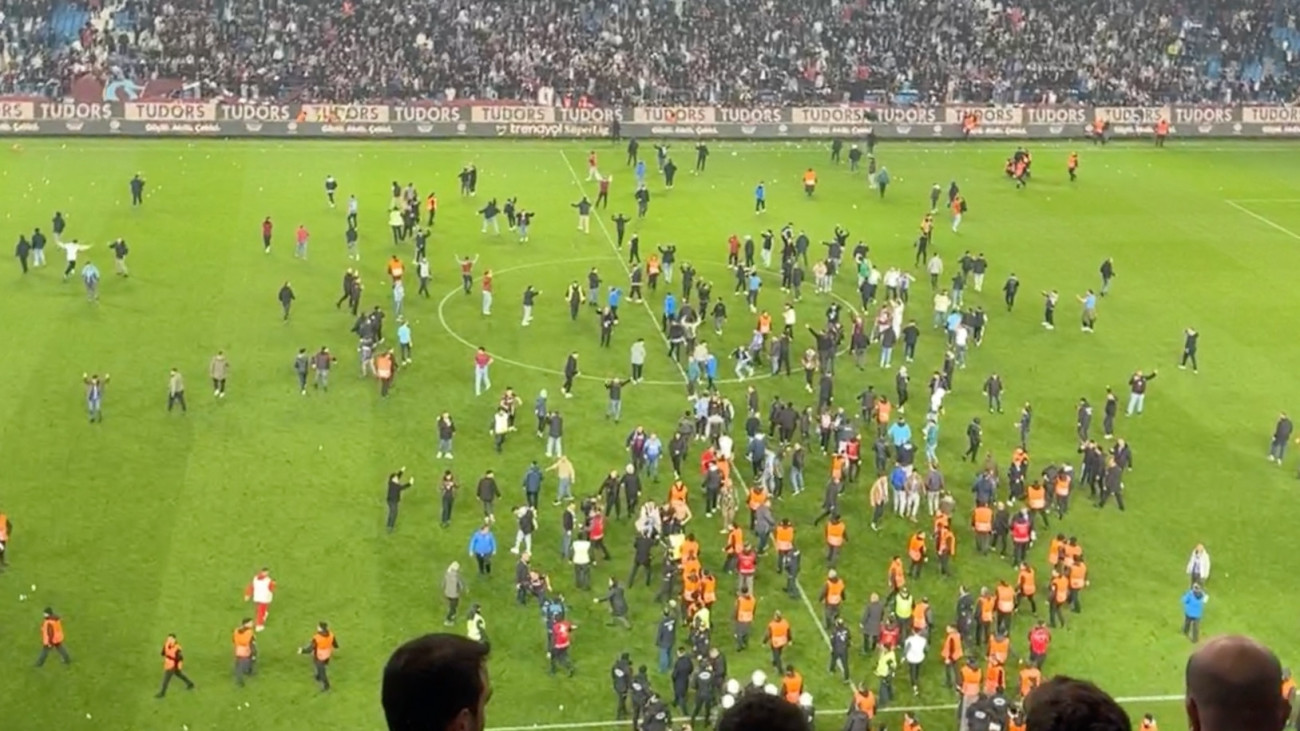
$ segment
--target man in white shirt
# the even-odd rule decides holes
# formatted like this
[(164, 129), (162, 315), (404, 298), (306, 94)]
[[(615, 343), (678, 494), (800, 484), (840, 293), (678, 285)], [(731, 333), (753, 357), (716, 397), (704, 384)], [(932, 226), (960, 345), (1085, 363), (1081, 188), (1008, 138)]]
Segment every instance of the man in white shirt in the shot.
[(915, 630), (904, 640), (903, 647), (904, 661), (908, 664), (909, 677), (914, 695), (919, 695), (919, 681), (921, 670), (921, 665), (925, 658), (927, 646), (927, 639), (921, 631)]
[(964, 369), (966, 366), (966, 358), (969, 340), (969, 329), (963, 324), (959, 324), (954, 332), (954, 341), (957, 367)]
[(579, 532), (578, 538), (571, 544), (572, 561), (575, 573), (575, 584), (577, 588), (585, 590), (590, 588), (591, 550), (591, 543), (586, 532)]
[(90, 249), (91, 245), (80, 245), (75, 238), (72, 242), (68, 243), (56, 241), (56, 245), (60, 247), (65, 251), (66, 261), (66, 266), (63, 275), (63, 280), (67, 281), (68, 277), (76, 270), (77, 266), (78, 256), (80, 252)]

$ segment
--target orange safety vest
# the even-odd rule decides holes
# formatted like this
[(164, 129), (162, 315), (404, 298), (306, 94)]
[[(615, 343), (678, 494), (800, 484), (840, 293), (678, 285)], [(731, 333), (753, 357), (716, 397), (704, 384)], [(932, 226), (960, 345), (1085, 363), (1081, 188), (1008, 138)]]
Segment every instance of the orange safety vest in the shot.
[(738, 555), (743, 548), (743, 533), (739, 526), (730, 530), (728, 534), (726, 545), (724, 550), (727, 555)]
[(1036, 580), (1035, 573), (1032, 567), (1028, 567), (1018, 573), (1018, 585), (1021, 594), (1027, 597), (1033, 597), (1036, 593)]
[(1162, 119), (1157, 122), (1155, 131), (1157, 135), (1163, 136), (1168, 134), (1169, 128), (1169, 123), (1165, 120)]
[(962, 211), (961, 212), (961, 207), (963, 200), (960, 196), (956, 196), (951, 205), (951, 210), (954, 215), (960, 215)]
[(684, 576), (691, 576), (698, 581), (702, 571), (702, 565), (698, 558), (693, 556), (683, 556), (680, 561), (681, 569)]
[(775, 530), (775, 546), (779, 552), (787, 552), (793, 550), (794, 546), (795, 528), (791, 525), (778, 525)]
[(8, 531), (9, 521), (6, 514), (0, 511), (0, 542), (7, 542), (8, 538)]
[(1041, 485), (1034, 483), (1027, 487), (1027, 503), (1029, 508), (1033, 510), (1042, 510), (1046, 508), (1046, 490)]
[(683, 598), (689, 603), (693, 601), (698, 597), (701, 587), (701, 582), (698, 573), (690, 572), (692, 573), (684, 573), (683, 580)]
[(996, 588), (996, 597), (997, 611), (1004, 614), (1011, 614), (1014, 610), (1015, 595), (1013, 589), (1008, 585), (1001, 583)]
[(232, 640), (234, 647), (234, 654), (237, 659), (251, 658), (252, 653), (253, 630), (245, 627), (240, 627), (233, 630)]
[(1010, 646), (1010, 642), (1009, 638), (1003, 638), (999, 640), (995, 637), (990, 637), (988, 644), (989, 656), (999, 666), (1004, 665), (1009, 656)]
[(792, 704), (798, 704), (801, 695), (803, 691), (803, 679), (796, 671), (783, 677), (782, 684), (783, 693), (786, 701)]
[(1069, 581), (1063, 576), (1058, 576), (1052, 580), (1053, 599), (1056, 603), (1061, 604), (1065, 602), (1068, 597), (1069, 587)]
[(658, 257), (652, 254), (647, 261), (647, 274), (658, 274), (660, 271), (660, 262)]
[(771, 332), (771, 316), (764, 312), (758, 319), (758, 328), (759, 332), (765, 335)]
[(976, 508), (973, 512), (973, 518), (972, 522), (975, 533), (991, 533), (992, 529), (992, 522), (993, 514), (990, 508), (981, 506)]
[(999, 690), (1005, 686), (1005, 671), (1001, 664), (997, 663), (991, 663), (988, 667), (985, 675), (984, 686), (984, 693), (990, 696), (996, 694)]
[(920, 723), (915, 721), (905, 719), (902, 724), (902, 731), (924, 731)]
[(869, 689), (864, 692), (854, 690), (854, 704), (858, 711), (865, 715), (869, 720), (873, 718), (876, 712), (877, 703), (873, 694)]
[(697, 541), (688, 539), (681, 544), (680, 551), (683, 563), (690, 562), (697, 562), (700, 554), (700, 545)]
[(670, 487), (668, 497), (669, 504), (676, 502), (686, 502), (688, 495), (688, 491), (686, 485), (679, 481), (675, 481)]
[(429, 195), (426, 200), (426, 207), (428, 211), (436, 211), (437, 207), (437, 200), (435, 195)]
[(41, 629), (42, 643), (44, 647), (55, 647), (64, 643), (64, 636), (62, 624), (60, 619), (49, 618), (42, 621)]
[(815, 172), (811, 171), (807, 171), (803, 177), (803, 181), (805, 186), (810, 186), (816, 184), (816, 176)]
[(980, 621), (985, 622), (990, 622), (994, 619), (995, 599), (991, 596), (979, 597), (977, 600)]
[(1067, 162), (1068, 169), (1076, 169), (1078, 166), (1078, 156), (1074, 154), (1071, 154), (1068, 159), (1068, 164)]
[(1054, 538), (1049, 542), (1048, 551), (1049, 554), (1048, 559), (1049, 563), (1054, 567), (1058, 564), (1061, 558), (1061, 550), (1065, 544), (1058, 539)]
[(1020, 670), (1019, 675), (1020, 693), (1022, 697), (1026, 696), (1035, 688), (1041, 684), (1042, 676), (1041, 671), (1034, 667), (1030, 666)]
[(920, 632), (924, 632), (928, 625), (927, 618), (929, 611), (929, 604), (923, 601), (919, 601), (913, 608), (911, 619), (912, 619), (912, 628)]
[(825, 538), (827, 546), (835, 547), (839, 547), (844, 544), (845, 526), (844, 522), (834, 522), (826, 524), (825, 533)]
[(953, 631), (946, 635), (941, 651), (941, 656), (946, 664), (952, 664), (962, 659), (964, 655), (961, 636), (959, 632)]
[(1009, 719), (1007, 727), (1008, 731), (1026, 731), (1026, 723), (1021, 719), (1013, 717)]
[(963, 696), (976, 696), (979, 692), (981, 678), (981, 674), (978, 668), (967, 665), (961, 668), (961, 692)]
[(747, 502), (748, 508), (752, 511), (754, 511), (767, 502), (767, 494), (765, 490), (760, 487), (753, 487), (750, 491)]
[(1087, 566), (1081, 562), (1071, 566), (1069, 574), (1069, 587), (1074, 590), (1080, 590), (1084, 588), (1086, 584)]
[(404, 273), (404, 266), (400, 260), (390, 260), (387, 267), (387, 270), (391, 278), (395, 279), (401, 279)]
[(710, 606), (716, 602), (716, 590), (717, 580), (712, 575), (703, 577), (702, 582), (702, 601), (706, 606)]
[(908, 555), (912, 562), (919, 562), (924, 558), (925, 548), (925, 540), (923, 535), (919, 534), (915, 534), (909, 539), (908, 548)]
[(392, 375), (392, 368), (393, 362), (392, 357), (386, 354), (382, 354), (376, 357), (375, 364), (375, 368), (376, 374), (379, 379), (389, 379)]
[(939, 554), (951, 557), (955, 555), (955, 551), (956, 543), (955, 534), (945, 526), (940, 529), (939, 534), (937, 550)]
[(1071, 479), (1063, 475), (1059, 475), (1056, 479), (1054, 485), (1054, 491), (1057, 496), (1064, 497), (1069, 495), (1071, 486)]
[(768, 628), (769, 639), (772, 649), (778, 649), (782, 648), (788, 644), (790, 628), (789, 624), (785, 619), (769, 621)]
[(837, 606), (842, 603), (845, 589), (845, 582), (841, 579), (837, 578), (833, 580), (827, 580), (825, 586), (825, 603), (830, 606)]
[(892, 412), (892, 405), (886, 400), (880, 400), (877, 405), (877, 422), (883, 424), (889, 422)]
[(738, 597), (736, 607), (736, 621), (740, 623), (748, 624), (753, 622), (756, 600), (752, 595), (743, 595)]
[(1281, 694), (1283, 699), (1290, 700), (1292, 695), (1295, 691), (1296, 685), (1292, 678), (1288, 678), (1281, 683)]
[(313, 636), (312, 641), (314, 658), (319, 662), (327, 662), (331, 657), (335, 642), (335, 635), (331, 632), (327, 632), (323, 634), (319, 633)]
[(932, 526), (933, 532), (939, 534), (941, 530), (950, 528), (951, 524), (951, 517), (945, 513), (940, 512), (934, 516)]
[(1067, 543), (1062, 547), (1065, 553), (1065, 562), (1067, 566), (1073, 565), (1075, 561), (1083, 552), (1082, 546)]
[(1144, 719), (1140, 725), (1140, 731), (1158, 731), (1158, 727), (1156, 721), (1148, 721)]
[(902, 588), (906, 582), (905, 576), (900, 558), (891, 561), (888, 570), (888, 581), (890, 588), (896, 590)]
[(181, 655), (181, 645), (175, 641), (167, 640), (164, 645), (162, 651), (164, 662), (163, 664), (164, 670), (181, 670), (183, 663)]

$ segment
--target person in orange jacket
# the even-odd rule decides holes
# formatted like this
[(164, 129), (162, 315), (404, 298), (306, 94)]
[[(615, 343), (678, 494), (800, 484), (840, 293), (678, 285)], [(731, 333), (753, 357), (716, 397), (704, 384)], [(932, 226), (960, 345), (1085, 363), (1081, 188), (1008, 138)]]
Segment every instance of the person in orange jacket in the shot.
[(52, 608), (47, 607), (43, 611), (43, 619), (41, 625), (42, 648), (36, 662), (36, 667), (42, 667), (51, 651), (58, 653), (66, 666), (71, 663), (70, 657), (63, 645), (64, 641), (64, 635), (61, 617), (54, 612)]
[(181, 679), (186, 685), (187, 690), (195, 689), (195, 684), (183, 671), (183, 664), (184, 660), (182, 647), (176, 635), (172, 633), (165, 638), (164, 644), (160, 653), (163, 659), (163, 666), (164, 670), (162, 684), (155, 698), (163, 698), (173, 677)]
[(322, 621), (318, 625), (317, 631), (303, 648), (300, 648), (300, 654), (311, 654), (315, 670), (315, 680), (321, 684), (321, 692), (328, 692), (331, 688), (327, 672), (328, 664), (334, 650), (340, 648), (335, 635), (329, 628), (327, 623)]

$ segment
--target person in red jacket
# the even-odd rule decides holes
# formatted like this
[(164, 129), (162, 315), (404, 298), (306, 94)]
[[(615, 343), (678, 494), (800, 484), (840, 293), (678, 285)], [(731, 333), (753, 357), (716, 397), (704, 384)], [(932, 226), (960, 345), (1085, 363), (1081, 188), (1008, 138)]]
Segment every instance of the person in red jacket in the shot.
[(1029, 661), (1035, 667), (1041, 669), (1045, 661), (1051, 641), (1051, 632), (1041, 619), (1028, 634), (1030, 652)]

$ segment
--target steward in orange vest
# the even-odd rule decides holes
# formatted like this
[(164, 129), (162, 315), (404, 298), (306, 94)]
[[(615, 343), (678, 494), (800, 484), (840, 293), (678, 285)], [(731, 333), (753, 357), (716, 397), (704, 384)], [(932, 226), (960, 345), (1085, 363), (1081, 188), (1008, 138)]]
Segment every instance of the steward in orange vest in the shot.
[(320, 622), (317, 631), (311, 638), (307, 645), (300, 649), (300, 654), (311, 654), (315, 670), (315, 680), (320, 683), (322, 692), (330, 691), (330, 684), (327, 673), (327, 667), (334, 650), (339, 648), (336, 638), (325, 622)]
[(237, 685), (241, 687), (245, 685), (245, 677), (253, 675), (253, 664), (256, 654), (253, 622), (252, 618), (245, 618), (232, 634), (232, 640), (234, 656), (234, 672)]
[(389, 350), (376, 356), (374, 363), (374, 369), (381, 386), (381, 396), (386, 397), (392, 385), (396, 369), (396, 363), (393, 352), (390, 348)]
[(785, 647), (792, 643), (793, 639), (789, 622), (782, 617), (781, 613), (778, 611), (774, 613), (773, 618), (768, 624), (764, 639), (771, 649), (772, 662), (779, 672), (784, 672), (785, 665), (782, 660), (782, 654)]
[(819, 600), (824, 604), (824, 625), (827, 630), (831, 629), (840, 615), (840, 611), (845, 599), (845, 582), (838, 574), (836, 570), (832, 569), (828, 572), (826, 581), (819, 596)]
[(57, 652), (65, 665), (70, 664), (70, 659), (69, 655), (63, 646), (64, 635), (61, 617), (54, 613), (53, 609), (46, 607), (44, 611), (41, 626), (42, 649), (37, 659), (36, 666), (41, 668), (51, 651)]
[(157, 698), (163, 698), (173, 677), (181, 679), (186, 685), (186, 690), (191, 690), (196, 686), (183, 672), (183, 650), (175, 634), (168, 634), (160, 653), (163, 659), (163, 667), (164, 671), (162, 683), (159, 691), (156, 695)]

